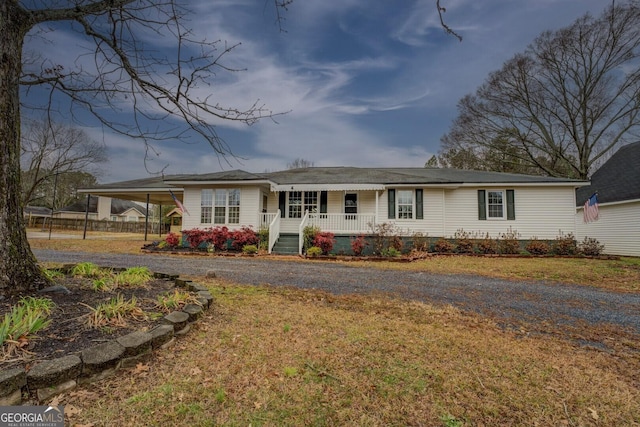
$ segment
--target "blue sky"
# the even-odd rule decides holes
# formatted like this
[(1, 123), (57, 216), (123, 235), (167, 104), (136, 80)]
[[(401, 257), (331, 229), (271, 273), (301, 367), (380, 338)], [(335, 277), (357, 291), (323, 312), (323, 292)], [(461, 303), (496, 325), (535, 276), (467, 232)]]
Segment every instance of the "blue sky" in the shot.
[[(247, 71), (218, 74), (211, 87), (212, 97), (222, 105), (248, 107), (258, 99), (274, 112), (288, 112), (275, 120), (265, 119), (252, 126), (220, 122), (217, 129), (239, 158), (219, 159), (206, 142), (186, 144), (178, 142), (158, 144), (147, 165), (151, 171), (165, 169), (165, 174), (214, 172), (219, 170), (240, 169), (255, 172), (284, 169), (294, 158), (304, 158), (319, 166), (402, 166), (421, 167), (440, 147), (440, 139), (456, 116), (456, 101), (477, 88), (491, 71), (500, 68), (504, 61), (524, 49), (541, 31), (562, 28), (587, 12), (598, 15), (609, 2), (604, 0), (444, 0), (446, 22), (463, 36), (463, 42), (445, 34), (439, 24), (434, 0), (373, 1), (369, 0), (296, 0), (285, 13), (284, 32), (279, 32), (271, 0), (201, 0), (188, 2), (196, 12), (189, 24), (198, 36), (242, 44), (227, 57), (226, 64)], [(147, 177), (144, 144), (105, 132), (99, 128), (86, 128), (90, 135), (108, 145), (110, 162), (102, 167), (101, 183)], [(60, 56), (71, 55), (69, 47), (81, 43), (73, 34), (58, 31), (49, 49), (60, 49)]]

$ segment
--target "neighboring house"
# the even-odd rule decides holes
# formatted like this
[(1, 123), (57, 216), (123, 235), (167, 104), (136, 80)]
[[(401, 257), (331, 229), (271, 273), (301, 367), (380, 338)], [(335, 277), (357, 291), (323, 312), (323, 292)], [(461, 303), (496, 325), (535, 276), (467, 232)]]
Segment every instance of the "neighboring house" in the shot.
[[(586, 237), (594, 238), (605, 245), (604, 252), (610, 254), (632, 256), (640, 256), (640, 141), (622, 147), (592, 175), (590, 186), (579, 188), (577, 192), (576, 201), (578, 209), (576, 216), (576, 237), (580, 242)], [(586, 200), (597, 192), (599, 220), (587, 223), (583, 222), (583, 206)]]
[[(146, 216), (147, 210), (135, 202), (107, 197), (90, 197), (87, 218), (91, 220), (125, 221), (132, 222), (144, 221)], [(74, 219), (84, 219), (87, 211), (87, 201), (86, 198), (57, 210), (53, 214), (53, 218)]]
[(110, 184), (82, 191), (110, 196), (116, 189), (121, 196), (129, 191), (139, 197), (147, 191), (147, 197), (163, 185), (182, 197), (182, 202), (187, 211), (182, 217), (182, 229), (226, 226), (232, 229), (251, 225), (254, 229), (269, 228), (270, 250), (281, 237), (297, 240), (297, 252), (301, 245), (300, 230), (311, 224), (342, 238), (372, 233), (372, 226), (391, 222), (406, 235), (419, 232), (432, 237), (453, 237), (457, 230), (495, 237), (510, 230), (518, 231), (522, 239), (554, 239), (561, 233), (575, 233), (576, 188), (589, 184), (584, 181), (548, 177), (448, 169), (408, 168), (310, 167), (277, 172), (256, 174), (239, 170), (197, 175), (168, 176), (162, 179)]
[(46, 207), (26, 206), (23, 210), (23, 215), (25, 220), (28, 227), (44, 226), (48, 218), (51, 218), (51, 209)]

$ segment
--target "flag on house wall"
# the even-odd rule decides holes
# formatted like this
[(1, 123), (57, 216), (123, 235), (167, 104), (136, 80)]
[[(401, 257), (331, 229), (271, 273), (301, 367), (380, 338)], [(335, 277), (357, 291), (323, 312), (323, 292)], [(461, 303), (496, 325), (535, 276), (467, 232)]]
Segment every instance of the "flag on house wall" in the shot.
[(170, 193), (176, 206), (177, 206), (181, 213), (185, 214), (190, 215), (189, 213), (183, 205), (177, 198), (174, 193), (170, 190)]
[(593, 222), (598, 220), (598, 208), (597, 193), (595, 193), (590, 197), (588, 198), (584, 205), (583, 214), (583, 219), (585, 223)]

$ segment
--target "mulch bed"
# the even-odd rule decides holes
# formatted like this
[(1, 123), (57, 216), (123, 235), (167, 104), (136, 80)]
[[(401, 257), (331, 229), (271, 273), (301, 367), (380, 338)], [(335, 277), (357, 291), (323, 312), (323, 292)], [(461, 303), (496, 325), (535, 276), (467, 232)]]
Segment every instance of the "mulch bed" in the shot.
[[(48, 318), (51, 322), (48, 327), (26, 342), (23, 348), (10, 355), (0, 356), (0, 370), (21, 366), (28, 367), (39, 361), (57, 358), (72, 354), (76, 354), (85, 349), (107, 341), (113, 340), (136, 330), (148, 329), (160, 323), (165, 314), (155, 304), (160, 294), (172, 292), (175, 287), (174, 280), (154, 279), (143, 287), (132, 289), (119, 289), (111, 291), (96, 291), (91, 288), (91, 279), (67, 278), (56, 280), (56, 284), (65, 286), (71, 292), (68, 294), (52, 292), (29, 295), (38, 298), (46, 297), (50, 299), (56, 304)], [(159, 313), (153, 318), (140, 319), (126, 318), (126, 325), (108, 326), (93, 328), (87, 325), (87, 319), (91, 312), (90, 308), (109, 300), (121, 293), (125, 300), (130, 300), (134, 295), (139, 306), (145, 313)], [(3, 319), (5, 314), (10, 312), (13, 305), (19, 303), (20, 297), (13, 297), (0, 301), (0, 319)]]

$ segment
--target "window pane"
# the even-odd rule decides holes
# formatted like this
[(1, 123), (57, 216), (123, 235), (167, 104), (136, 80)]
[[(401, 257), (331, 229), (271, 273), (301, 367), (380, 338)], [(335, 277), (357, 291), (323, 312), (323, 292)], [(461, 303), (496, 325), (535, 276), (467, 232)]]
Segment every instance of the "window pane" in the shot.
[(488, 191), (488, 218), (504, 218), (503, 195), (503, 191)]
[(318, 193), (316, 192), (305, 192), (304, 195), (304, 202), (305, 208), (303, 209), (308, 210), (308, 211), (313, 213), (318, 212)]
[(209, 205), (209, 207), (205, 206), (201, 207), (201, 218), (200, 222), (203, 223), (211, 223), (212, 217), (212, 209)]
[(201, 206), (212, 206), (213, 196), (213, 190), (209, 189), (204, 189), (202, 190), (201, 191)]
[(240, 222), (240, 208), (237, 206), (233, 206), (229, 207), (229, 223), (232, 224), (239, 224)]
[(226, 219), (225, 216), (225, 211), (226, 211), (225, 207), (221, 207), (217, 206), (215, 208), (214, 224), (224, 224)]
[(403, 191), (398, 191), (398, 204), (404, 205), (408, 204), (412, 204), (413, 195), (413, 191), (409, 191), (401, 190)]
[(397, 191), (398, 197), (398, 203), (397, 201), (398, 209), (398, 219), (412, 219), (413, 217), (412, 213), (413, 207), (413, 191), (403, 190)]
[(238, 189), (233, 189), (229, 190), (229, 206), (240, 206), (240, 190)]
[(219, 189), (215, 190), (215, 205), (218, 206), (226, 206), (227, 198), (227, 191), (223, 189)]

